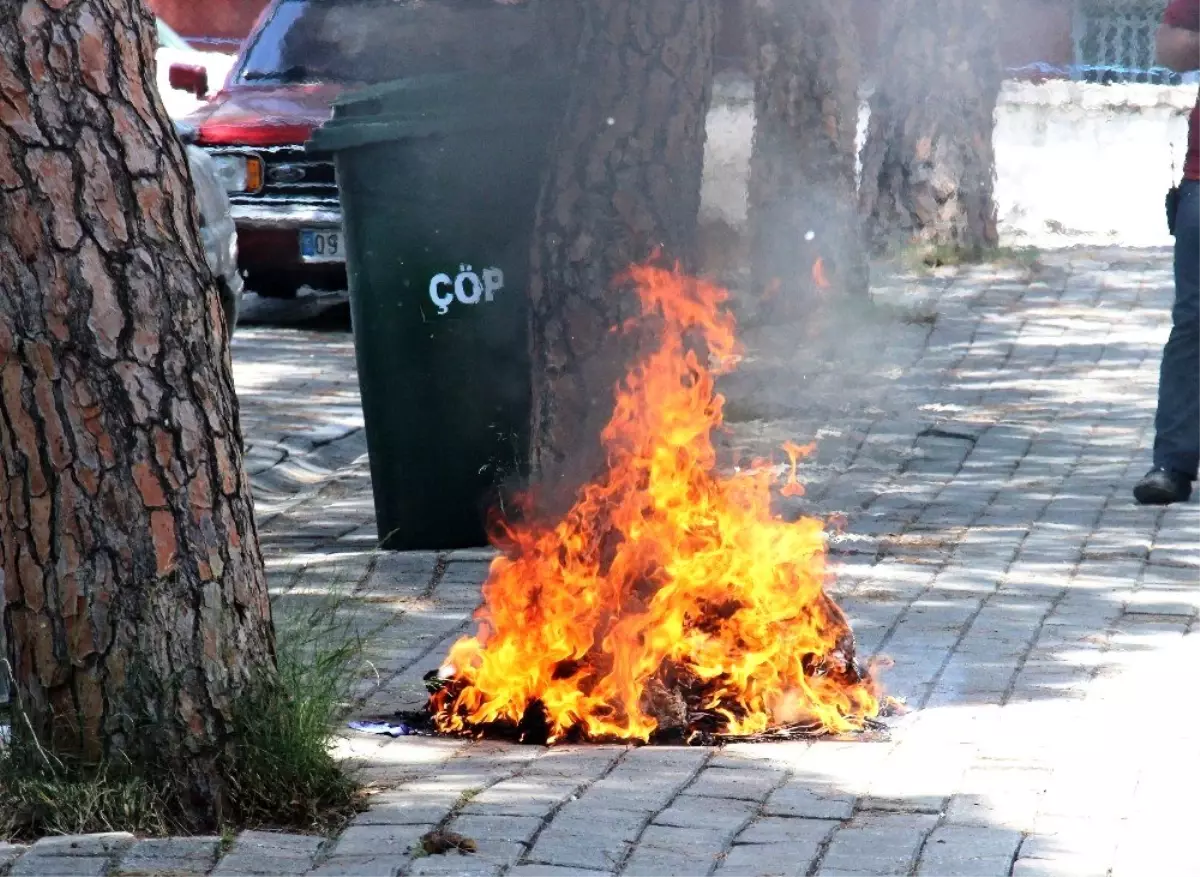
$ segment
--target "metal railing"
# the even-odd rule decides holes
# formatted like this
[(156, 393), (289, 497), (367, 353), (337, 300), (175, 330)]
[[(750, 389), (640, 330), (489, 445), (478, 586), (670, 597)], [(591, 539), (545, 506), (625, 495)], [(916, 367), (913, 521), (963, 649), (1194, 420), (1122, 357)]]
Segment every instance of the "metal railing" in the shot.
[(1165, 10), (1166, 0), (1074, 0), (1072, 36), (1074, 51), (1074, 63), (1063, 70), (1073, 79), (1092, 82), (1145, 82), (1159, 84), (1178, 84), (1186, 80), (1181, 75), (1155, 65), (1155, 35)]

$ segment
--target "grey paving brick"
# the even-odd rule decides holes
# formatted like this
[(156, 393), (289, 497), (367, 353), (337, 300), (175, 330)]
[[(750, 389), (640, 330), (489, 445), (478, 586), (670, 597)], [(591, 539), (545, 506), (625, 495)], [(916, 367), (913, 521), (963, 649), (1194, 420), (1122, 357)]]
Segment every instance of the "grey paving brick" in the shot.
[(619, 776), (611, 775), (594, 783), (580, 795), (579, 800), (587, 806), (610, 810), (626, 810), (642, 812), (656, 811), (666, 806), (691, 777), (689, 773), (656, 771), (648, 769), (642, 777), (626, 773)]
[(14, 862), (27, 850), (27, 846), (22, 844), (14, 844), (6, 842), (0, 842), (0, 873), (5, 873), (10, 866)]
[(179, 874), (206, 874), (214, 866), (221, 843), (220, 837), (174, 837), (168, 838), (138, 840), (123, 856), (115, 873), (121, 877), (129, 877), (162, 873)]
[(311, 868), (315, 857), (322, 847), (323, 839), (319, 837), (261, 831), (244, 831), (239, 834), (228, 852), (218, 863), (212, 874), (216, 877), (234, 877), (238, 875), (303, 874)]
[(656, 773), (675, 772), (691, 773), (698, 769), (709, 757), (709, 753), (702, 748), (690, 747), (646, 746), (634, 749), (628, 753), (614, 772), (616, 774), (627, 773), (634, 775), (651, 771)]
[(108, 832), (102, 833), (45, 837), (38, 840), (28, 850), (27, 855), (32, 857), (39, 856), (73, 856), (90, 857), (110, 855), (118, 853), (131, 845), (135, 839), (133, 835), (127, 832)]
[(1023, 838), (1020, 832), (986, 827), (941, 825), (932, 832), (923, 849), (917, 874), (932, 877), (955, 875), (959, 877), (990, 877), (1008, 872)]
[(823, 858), (819, 875), (855, 871), (878, 874), (907, 874), (914, 863), (922, 843), (937, 821), (936, 816), (871, 814), (858, 816), (836, 832)]
[(497, 829), (491, 834), (461, 832), (476, 843), (476, 850), (467, 854), (451, 851), (445, 854), (425, 855), (418, 852), (409, 873), (436, 874), (475, 874), (496, 873), (515, 864), (527, 852), (527, 845), (520, 839), (496, 836), (513, 833)]
[(478, 586), (482, 585), (488, 574), (490, 563), (483, 561), (453, 560), (447, 564), (439, 583), (439, 588), (446, 584), (466, 584)]
[(757, 802), (727, 798), (713, 798), (682, 794), (675, 798), (668, 807), (654, 817), (653, 824), (686, 828), (712, 828), (733, 826), (735, 830), (758, 810)]
[(602, 877), (613, 872), (534, 863), (514, 866), (508, 873), (511, 877)]
[(524, 776), (513, 780), (498, 783), (473, 798), (463, 810), (464, 814), (495, 816), (523, 816), (542, 817), (548, 815), (553, 809), (571, 798), (576, 792), (577, 784), (549, 784), (528, 782)]
[(725, 839), (719, 831), (652, 825), (646, 829), (628, 860), (623, 873), (636, 877), (671, 877), (682, 874), (707, 874), (716, 863), (723, 849)]
[(357, 815), (352, 822), (353, 826), (386, 825), (421, 825), (437, 823), (453, 810), (459, 799), (458, 795), (446, 795), (440, 801), (423, 798), (402, 791), (398, 793), (389, 793), (372, 799), (370, 809)]
[(1093, 877), (1104, 872), (1097, 871), (1095, 863), (1082, 860), (1060, 859), (1053, 860), (1020, 858), (1013, 863), (1010, 877)]
[(416, 859), (406, 873), (415, 877), (498, 877), (504, 866), (486, 859), (482, 859), (475, 855), (452, 852), (447, 854), (427, 856)]
[(797, 779), (791, 781), (771, 794), (765, 804), (763, 812), (768, 816), (782, 816), (821, 819), (849, 819), (853, 812), (855, 795), (835, 791), (812, 782)]
[(575, 746), (563, 745), (553, 747), (529, 764), (522, 774), (521, 780), (532, 781), (536, 780), (549, 783), (564, 780), (574, 785), (599, 778), (627, 751), (625, 747), (592, 745), (586, 746)]
[(837, 830), (841, 827), (841, 823), (835, 820), (764, 816), (751, 824), (736, 837), (736, 844), (772, 844), (799, 843), (817, 846), (823, 843)]
[(377, 825), (354, 825), (346, 829), (338, 838), (333, 849), (333, 855), (340, 857), (354, 856), (379, 857), (396, 857), (405, 855), (413, 849), (424, 834), (431, 830), (434, 826), (417, 824)]
[(317, 867), (307, 872), (308, 877), (395, 877), (411, 861), (408, 856), (399, 857), (391, 856), (333, 856)]
[(494, 840), (520, 842), (528, 841), (544, 823), (540, 817), (502, 815), (498, 816), (467, 814), (455, 818), (448, 826), (452, 830), (479, 841), (484, 840)]
[(104, 877), (109, 871), (109, 861), (108, 857), (86, 856), (32, 855), (26, 854), (17, 859), (9, 873), (14, 877)]
[(706, 797), (759, 801), (765, 799), (772, 790), (783, 781), (785, 775), (783, 771), (754, 770), (739, 770), (720, 768), (705, 768), (687, 788), (688, 794)]
[(734, 846), (720, 863), (715, 873), (721, 877), (802, 877), (808, 873), (819, 852), (819, 845), (807, 842), (774, 843)]
[(627, 853), (639, 836), (649, 814), (626, 811), (605, 811), (582, 807), (573, 809), (578, 802), (574, 802), (561, 812), (540, 835), (527, 857), (531, 861), (541, 863), (607, 871), (614, 870), (625, 858)]

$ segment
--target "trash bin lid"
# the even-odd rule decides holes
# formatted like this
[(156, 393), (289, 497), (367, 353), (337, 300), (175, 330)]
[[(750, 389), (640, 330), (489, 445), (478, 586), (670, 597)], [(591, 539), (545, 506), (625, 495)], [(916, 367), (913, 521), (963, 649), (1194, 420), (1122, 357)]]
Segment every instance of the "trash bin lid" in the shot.
[(440, 74), (406, 78), (371, 86), (345, 95), (334, 104), (332, 118), (313, 133), (308, 147), (327, 152), (351, 149), (379, 142), (516, 126), (530, 126), (552, 114), (556, 122), (566, 91), (564, 83), (543, 75), (492, 76), (472, 74)]

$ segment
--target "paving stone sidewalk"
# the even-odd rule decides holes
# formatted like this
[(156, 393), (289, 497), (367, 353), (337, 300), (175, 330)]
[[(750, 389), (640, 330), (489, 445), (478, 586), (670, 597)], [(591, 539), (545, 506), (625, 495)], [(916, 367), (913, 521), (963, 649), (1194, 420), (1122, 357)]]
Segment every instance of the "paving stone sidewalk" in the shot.
[[(800, 331), (763, 328), (747, 333), (748, 359), (724, 387), (730, 398), (729, 444), (740, 456), (770, 456), (784, 439), (818, 440), (818, 452), (803, 467), (809, 493), (780, 507), (784, 514), (842, 515), (847, 523), (830, 541), (839, 568), (833, 591), (852, 619), (861, 652), (893, 659), (884, 683), (913, 707), (884, 740), (741, 744), (718, 749), (599, 746), (543, 748), (425, 738), (346, 737), (343, 749), (377, 791), (370, 806), (336, 839), (244, 831), (221, 857), (217, 839), (146, 841), (118, 835), (43, 840), (28, 849), (0, 848), (13, 874), (583, 875), (1125, 875), (1198, 873), (1191, 832), (1200, 777), (1200, 714), (1188, 671), (1200, 665), (1200, 505), (1150, 509), (1134, 506), (1129, 488), (1148, 465), (1159, 354), (1167, 329), (1172, 275), (1167, 252), (1090, 250), (1043, 254), (1037, 264), (975, 267), (879, 284), (875, 313), (841, 311)], [(280, 617), (338, 587), (360, 604), (365, 625), (379, 630), (359, 712), (377, 716), (422, 703), (421, 676), (469, 626), (490, 552), (378, 554), (349, 336), (255, 328), (238, 333), (235, 360), (269, 574)], [(420, 855), (415, 842), (434, 826), (446, 826), (478, 841), (474, 855)]]

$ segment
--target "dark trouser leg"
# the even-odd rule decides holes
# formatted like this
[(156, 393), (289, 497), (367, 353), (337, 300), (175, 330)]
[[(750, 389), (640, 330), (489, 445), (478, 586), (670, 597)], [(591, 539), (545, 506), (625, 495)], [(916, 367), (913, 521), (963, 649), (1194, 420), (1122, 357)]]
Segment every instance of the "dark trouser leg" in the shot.
[(1174, 259), (1175, 281), (1175, 302), (1172, 313), (1173, 327), (1163, 353), (1155, 428), (1154, 465), (1179, 473), (1195, 481), (1200, 460), (1200, 182), (1184, 181), (1177, 217)]

